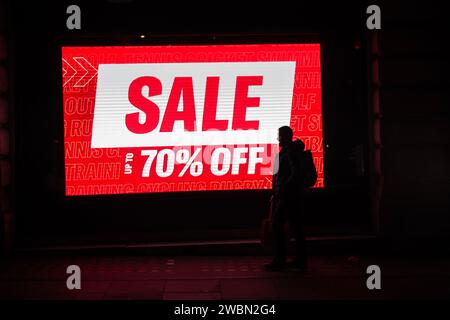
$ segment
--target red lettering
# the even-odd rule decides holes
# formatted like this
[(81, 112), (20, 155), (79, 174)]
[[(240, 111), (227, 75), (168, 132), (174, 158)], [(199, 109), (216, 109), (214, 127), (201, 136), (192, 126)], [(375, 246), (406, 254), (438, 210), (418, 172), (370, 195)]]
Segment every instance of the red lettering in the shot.
[(128, 98), (131, 104), (145, 113), (145, 123), (139, 123), (139, 112), (127, 114), (125, 118), (125, 122), (128, 129), (132, 132), (138, 134), (144, 134), (153, 131), (157, 126), (159, 122), (159, 113), (160, 115), (159, 107), (153, 102), (144, 97), (142, 93), (143, 87), (148, 87), (148, 97), (160, 95), (162, 91), (162, 86), (160, 80), (154, 77), (146, 76), (135, 79), (130, 85), (128, 94)]
[[(139, 112), (130, 113), (125, 116), (125, 122), (128, 129), (132, 132), (138, 134), (144, 134), (152, 131), (159, 125), (160, 111), (158, 105), (148, 99), (148, 97), (156, 96), (162, 94), (162, 85), (160, 80), (155, 77), (147, 76), (137, 78), (131, 82), (128, 94), (128, 98), (131, 104), (140, 110)], [(196, 115), (193, 82), (192, 77), (175, 77), (168, 99), (167, 105), (161, 123), (160, 132), (172, 132), (174, 127), (175, 121), (183, 121), (184, 131), (196, 131)], [(258, 130), (259, 126), (259, 120), (246, 120), (247, 107), (260, 107), (260, 97), (248, 97), (249, 86), (261, 86), (263, 82), (263, 76), (237, 76), (236, 80), (235, 97), (232, 124), (232, 130)], [(216, 76), (206, 78), (205, 95), (202, 126), (202, 131), (213, 130), (227, 130), (229, 120), (221, 119), (217, 119), (217, 107), (219, 92), (219, 86), (220, 78)], [(145, 113), (145, 120), (142, 124), (139, 120), (140, 112)], [(148, 95), (144, 96), (142, 92), (144, 87), (148, 87)], [(181, 100), (183, 108), (179, 111)]]
[(232, 127), (233, 130), (258, 130), (259, 126), (259, 121), (255, 120), (249, 121), (246, 120), (246, 112), (248, 107), (259, 107), (260, 99), (259, 97), (248, 97), (248, 92), (249, 86), (258, 86), (262, 85), (263, 76), (237, 76), (236, 82), (236, 86), (234, 108)]

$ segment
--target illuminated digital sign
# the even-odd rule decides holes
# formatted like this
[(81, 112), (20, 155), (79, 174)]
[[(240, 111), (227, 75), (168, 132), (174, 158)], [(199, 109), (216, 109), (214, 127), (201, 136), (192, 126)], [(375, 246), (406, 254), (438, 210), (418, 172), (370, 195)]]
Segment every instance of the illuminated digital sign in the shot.
[(320, 48), (319, 44), (263, 44), (253, 45), (164, 46), (62, 47), (66, 196), (85, 195), (222, 190), (270, 189), (274, 157), (278, 151), (277, 128), (288, 124), (293, 128), (294, 136), (302, 139), (313, 154), (318, 172), (317, 188), (323, 186), (323, 163)]

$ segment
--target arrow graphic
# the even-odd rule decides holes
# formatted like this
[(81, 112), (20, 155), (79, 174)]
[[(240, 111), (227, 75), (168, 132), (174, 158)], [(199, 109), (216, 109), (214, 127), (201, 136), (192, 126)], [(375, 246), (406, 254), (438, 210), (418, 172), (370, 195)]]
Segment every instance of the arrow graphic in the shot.
[(74, 78), (78, 81), (72, 86), (77, 88), (84, 87), (97, 75), (97, 69), (89, 62), (83, 57), (73, 57), (72, 59), (75, 63), (70, 64), (67, 60), (71, 59), (63, 59), (63, 78), (64, 80), (63, 87), (65, 86)]

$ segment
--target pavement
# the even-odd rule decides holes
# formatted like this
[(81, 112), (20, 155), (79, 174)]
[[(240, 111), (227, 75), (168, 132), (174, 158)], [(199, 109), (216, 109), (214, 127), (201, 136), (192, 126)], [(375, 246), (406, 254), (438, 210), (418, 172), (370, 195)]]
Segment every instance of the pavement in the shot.
[[(270, 256), (158, 256), (113, 254), (101, 255), (72, 255), (22, 254), (0, 259), (0, 300), (238, 300), (346, 300), (350, 299), (369, 300), (450, 299), (450, 258), (434, 257), (422, 257), (376, 256), (354, 257), (344, 255), (326, 256), (311, 256), (308, 272), (285, 270), (281, 272), (269, 272), (264, 270), (263, 264), (270, 261)], [(81, 289), (68, 290), (66, 282), (69, 276), (66, 272), (69, 265), (78, 265), (81, 271)], [(369, 275), (366, 268), (371, 265), (380, 266), (380, 276), (381, 289), (368, 290), (366, 283)]]

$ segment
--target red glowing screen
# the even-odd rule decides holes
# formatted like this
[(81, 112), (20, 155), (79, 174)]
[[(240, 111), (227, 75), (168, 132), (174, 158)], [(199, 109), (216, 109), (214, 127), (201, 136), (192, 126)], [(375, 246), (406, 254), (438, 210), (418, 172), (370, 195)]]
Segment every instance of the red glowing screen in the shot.
[(295, 137), (301, 138), (312, 152), (318, 173), (317, 187), (323, 187), (323, 165), (320, 44), (264, 44), (256, 45), (160, 46), (62, 47), (63, 100), (64, 110), (65, 190), (67, 196), (86, 195), (221, 190), (271, 189), (274, 157), (278, 151), (277, 128), (288, 124), (293, 128)]

